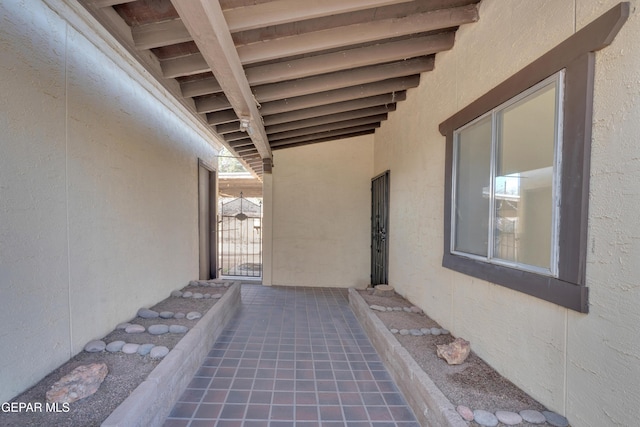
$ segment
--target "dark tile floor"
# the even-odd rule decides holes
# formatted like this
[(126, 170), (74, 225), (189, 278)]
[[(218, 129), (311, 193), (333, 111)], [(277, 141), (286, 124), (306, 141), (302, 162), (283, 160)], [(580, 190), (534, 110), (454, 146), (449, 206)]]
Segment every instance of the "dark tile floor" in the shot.
[(347, 293), (345, 289), (272, 287), (244, 284), (242, 288), (242, 306), (221, 335), (184, 393), (174, 407), (163, 427), (198, 427), (202, 426), (231, 427), (339, 426), (414, 427), (419, 425), (348, 305)]

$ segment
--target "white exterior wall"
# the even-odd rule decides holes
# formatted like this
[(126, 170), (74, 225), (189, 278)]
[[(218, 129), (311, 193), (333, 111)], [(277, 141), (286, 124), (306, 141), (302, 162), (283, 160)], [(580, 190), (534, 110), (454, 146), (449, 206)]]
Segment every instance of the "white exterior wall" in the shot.
[[(216, 150), (207, 142), (208, 135), (166, 107), (172, 102), (159, 90), (137, 83), (145, 79), (104, 42), (99, 48), (42, 2), (0, 2), (0, 127), (0, 290), (0, 323), (5, 326), (0, 334), (0, 401), (11, 399), (82, 349), (89, 340), (102, 337), (119, 323), (134, 317), (138, 307), (154, 304), (198, 275), (197, 185), (198, 157), (214, 163)], [(78, 15), (68, 16), (69, 10), (62, 2), (52, 1), (60, 7), (59, 12), (81, 26), (92, 21)], [(95, 42), (97, 33), (89, 32)]]
[(640, 223), (637, 219), (640, 202), (640, 19), (637, 0), (631, 2), (631, 16), (611, 46), (597, 53), (591, 181), (587, 283), (590, 289), (590, 313), (586, 315), (492, 284), (442, 268), (445, 138), (439, 134), (437, 125), (614, 6), (618, 1), (568, 0), (482, 0), (479, 23), (460, 27), (453, 51), (438, 54), (434, 71), (423, 75), (420, 87), (409, 91), (408, 98), (375, 135), (375, 173), (391, 169), (390, 284), (458, 336), (469, 339), (475, 352), (508, 378), (552, 409), (566, 415), (572, 426), (636, 426), (640, 411), (640, 334), (638, 330), (640, 308)]
[(272, 196), (272, 203), (268, 202), (265, 194), (265, 228), (270, 221), (272, 225), (272, 236), (264, 235), (265, 256), (264, 261), (273, 263), (265, 268), (265, 284), (303, 286), (356, 287), (365, 288), (370, 282), (370, 191), (373, 163), (373, 136), (355, 138), (274, 151), (274, 166), (272, 176), (265, 189)]

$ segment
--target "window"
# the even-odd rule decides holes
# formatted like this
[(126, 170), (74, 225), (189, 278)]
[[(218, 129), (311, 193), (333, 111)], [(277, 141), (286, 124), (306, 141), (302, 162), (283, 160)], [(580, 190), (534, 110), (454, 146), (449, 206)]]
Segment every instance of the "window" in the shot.
[(562, 71), (454, 132), (454, 142), (451, 247), (452, 253), (552, 276), (557, 276), (557, 227), (561, 158), (560, 153), (563, 74)]
[(446, 138), (443, 266), (461, 273), (507, 287), (586, 314), (589, 308), (586, 269), (589, 178), (595, 51), (602, 49), (611, 43), (629, 15), (629, 2), (619, 4), (502, 83), (440, 124), (440, 131)]

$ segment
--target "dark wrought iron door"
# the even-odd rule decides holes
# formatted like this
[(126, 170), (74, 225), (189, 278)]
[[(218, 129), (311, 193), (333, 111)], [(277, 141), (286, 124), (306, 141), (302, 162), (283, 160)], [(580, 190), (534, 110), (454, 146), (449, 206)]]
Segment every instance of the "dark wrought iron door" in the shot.
[(371, 244), (371, 285), (388, 284), (388, 234), (389, 222), (390, 172), (386, 171), (372, 180), (371, 193), (372, 191), (372, 203), (371, 226), (372, 235)]

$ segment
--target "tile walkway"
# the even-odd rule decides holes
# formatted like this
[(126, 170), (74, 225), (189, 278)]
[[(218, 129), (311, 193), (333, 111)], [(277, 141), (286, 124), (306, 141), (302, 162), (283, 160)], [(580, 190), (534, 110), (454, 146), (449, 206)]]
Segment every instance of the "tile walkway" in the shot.
[(333, 426), (419, 427), (417, 421), (349, 307), (347, 293), (345, 289), (270, 287), (244, 284), (242, 288), (242, 305), (218, 340), (165, 422), (163, 427), (243, 427)]

